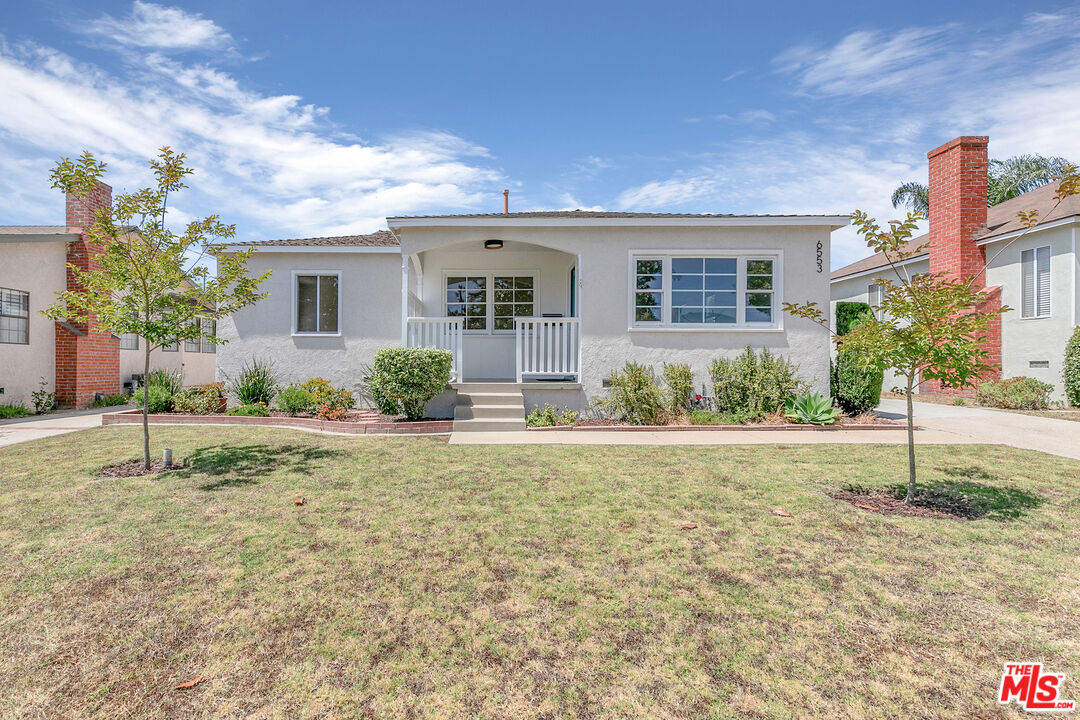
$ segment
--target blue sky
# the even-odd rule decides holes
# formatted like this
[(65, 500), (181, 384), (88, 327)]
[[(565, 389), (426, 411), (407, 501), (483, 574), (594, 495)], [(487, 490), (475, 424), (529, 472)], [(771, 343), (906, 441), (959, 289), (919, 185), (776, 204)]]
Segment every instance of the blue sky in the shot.
[[(0, 224), (61, 223), (63, 199), (47, 185), (53, 160), (89, 149), (110, 163), (109, 182), (122, 191), (149, 183), (145, 161), (163, 143), (187, 152), (197, 173), (176, 204), (176, 220), (219, 212), (245, 240), (375, 231), (387, 215), (501, 210), (501, 188), (510, 187), (513, 210), (583, 208), (644, 211), (778, 213), (867, 211), (882, 218), (894, 216), (887, 195), (901, 181), (926, 178), (925, 151), (959, 134), (989, 134), (993, 158), (1029, 151), (1080, 158), (1080, 6), (1057, 3), (905, 3), (903, 10), (877, 3), (527, 3), (293, 2), (169, 3), (49, 0), (8, 5), (0, 19), (0, 189)], [(866, 254), (851, 230), (834, 235), (834, 267)]]

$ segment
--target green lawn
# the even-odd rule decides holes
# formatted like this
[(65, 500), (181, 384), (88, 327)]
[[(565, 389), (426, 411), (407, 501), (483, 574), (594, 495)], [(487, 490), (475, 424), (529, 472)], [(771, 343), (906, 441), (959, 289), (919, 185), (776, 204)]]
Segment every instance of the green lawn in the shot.
[[(557, 718), (996, 718), (1022, 715), (994, 702), (1002, 662), (1032, 659), (1066, 675), (1063, 696), (1080, 700), (1080, 463), (1031, 452), (975, 446), (925, 448), (919, 457), (924, 480), (1026, 501), (970, 522), (876, 515), (826, 496), (850, 483), (878, 487), (904, 479), (904, 448), (883, 446), (631, 447), (453, 447), (436, 438), (338, 438), (268, 428), (153, 428), (156, 454), (166, 439), (191, 469), (149, 478), (95, 480), (96, 467), (138, 455), (138, 428), (103, 428), (0, 449), (0, 688), (1, 718)], [(173, 690), (175, 684), (203, 675), (211, 679), (191, 690)]]

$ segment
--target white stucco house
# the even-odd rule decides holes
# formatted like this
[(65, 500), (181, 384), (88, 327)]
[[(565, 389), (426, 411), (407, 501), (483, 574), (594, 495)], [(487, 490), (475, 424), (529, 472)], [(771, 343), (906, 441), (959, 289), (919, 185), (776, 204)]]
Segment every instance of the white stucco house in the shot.
[[(1058, 182), (1047, 185), (992, 207), (986, 206), (987, 137), (960, 137), (928, 153), (930, 184), (929, 232), (910, 241), (916, 253), (902, 263), (899, 271), (911, 275), (933, 271), (976, 275), (979, 283), (994, 291), (999, 302), (1011, 308), (991, 330), (987, 349), (1001, 367), (1000, 377), (1030, 376), (1054, 386), (1054, 400), (1064, 401), (1063, 376), (1064, 348), (1075, 326), (1080, 325), (1080, 195), (1057, 201)], [(833, 318), (837, 301), (865, 302), (875, 307), (879, 299), (878, 278), (893, 272), (880, 252), (838, 269), (831, 274), (831, 306)], [(1017, 218), (1020, 211), (1037, 211), (1039, 224), (1027, 231)], [(885, 390), (904, 383), (890, 373), (884, 383)]]
[[(820, 326), (782, 314), (781, 302), (811, 300), (827, 306), (830, 232), (847, 224), (847, 216), (707, 215), (567, 211), (387, 218), (388, 230), (366, 235), (240, 243), (231, 248), (257, 248), (249, 263), (251, 272), (274, 271), (264, 287), (269, 297), (221, 322), (220, 333), (228, 342), (218, 350), (219, 373), (231, 374), (252, 356), (271, 359), (286, 378), (297, 382), (317, 375), (349, 388), (357, 384), (379, 348), (402, 345), (440, 347), (453, 351), (453, 388), (463, 394), (507, 390), (517, 393), (526, 409), (545, 402), (581, 409), (601, 391), (606, 378), (629, 359), (660, 367), (663, 362), (690, 362), (699, 384), (706, 382), (709, 363), (714, 357), (735, 355), (747, 346), (769, 347), (799, 363), (802, 376), (826, 393), (830, 338)], [(451, 391), (429, 405), (429, 414), (448, 413), (459, 399)]]

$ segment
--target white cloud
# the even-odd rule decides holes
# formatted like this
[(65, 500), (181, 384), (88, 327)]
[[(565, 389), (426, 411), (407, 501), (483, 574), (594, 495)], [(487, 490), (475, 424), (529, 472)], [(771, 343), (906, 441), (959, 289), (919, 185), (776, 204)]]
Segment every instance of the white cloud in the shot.
[[(186, 64), (152, 53), (120, 75), (110, 75), (50, 48), (26, 45), (16, 48), (0, 46), (0, 86), (5, 87), (5, 101), (0, 104), (0, 156), (23, 156), (23, 169), (35, 164), (35, 176), (1, 179), (0, 186), (30, 181), (42, 196), (48, 195), (47, 172), (56, 156), (90, 150), (110, 163), (108, 181), (117, 188), (136, 188), (150, 182), (145, 163), (164, 144), (186, 153), (197, 172), (181, 200), (191, 214), (218, 213), (248, 229), (259, 228), (259, 237), (369, 231), (380, 227), (388, 215), (475, 207), (502, 177), (485, 165), (489, 159), (486, 149), (446, 131), (422, 130), (368, 141), (344, 134), (327, 122), (329, 110), (308, 104), (295, 95), (266, 96), (244, 87), (232, 76), (210, 66)], [(9, 222), (30, 222), (25, 218), (8, 218)], [(55, 216), (34, 221), (56, 222)]]
[(124, 47), (149, 48), (173, 51), (219, 49), (229, 47), (233, 44), (232, 37), (214, 22), (197, 13), (190, 13), (180, 8), (166, 6), (135, 0), (130, 16), (119, 18), (106, 14), (95, 20), (73, 26), (72, 29)]

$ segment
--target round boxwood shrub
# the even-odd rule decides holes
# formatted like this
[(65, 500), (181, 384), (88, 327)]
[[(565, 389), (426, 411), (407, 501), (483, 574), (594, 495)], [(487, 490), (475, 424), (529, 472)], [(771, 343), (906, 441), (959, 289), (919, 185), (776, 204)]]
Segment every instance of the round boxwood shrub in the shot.
[(444, 390), (449, 380), (452, 358), (451, 351), (426, 348), (401, 348), (380, 349), (375, 355), (370, 384), (370, 392), (375, 403), (381, 412), (391, 415), (403, 414), (410, 420), (422, 419), (426, 404)]
[(1066, 397), (1071, 405), (1080, 407), (1080, 325), (1074, 330), (1066, 346), (1064, 366), (1064, 386)]

